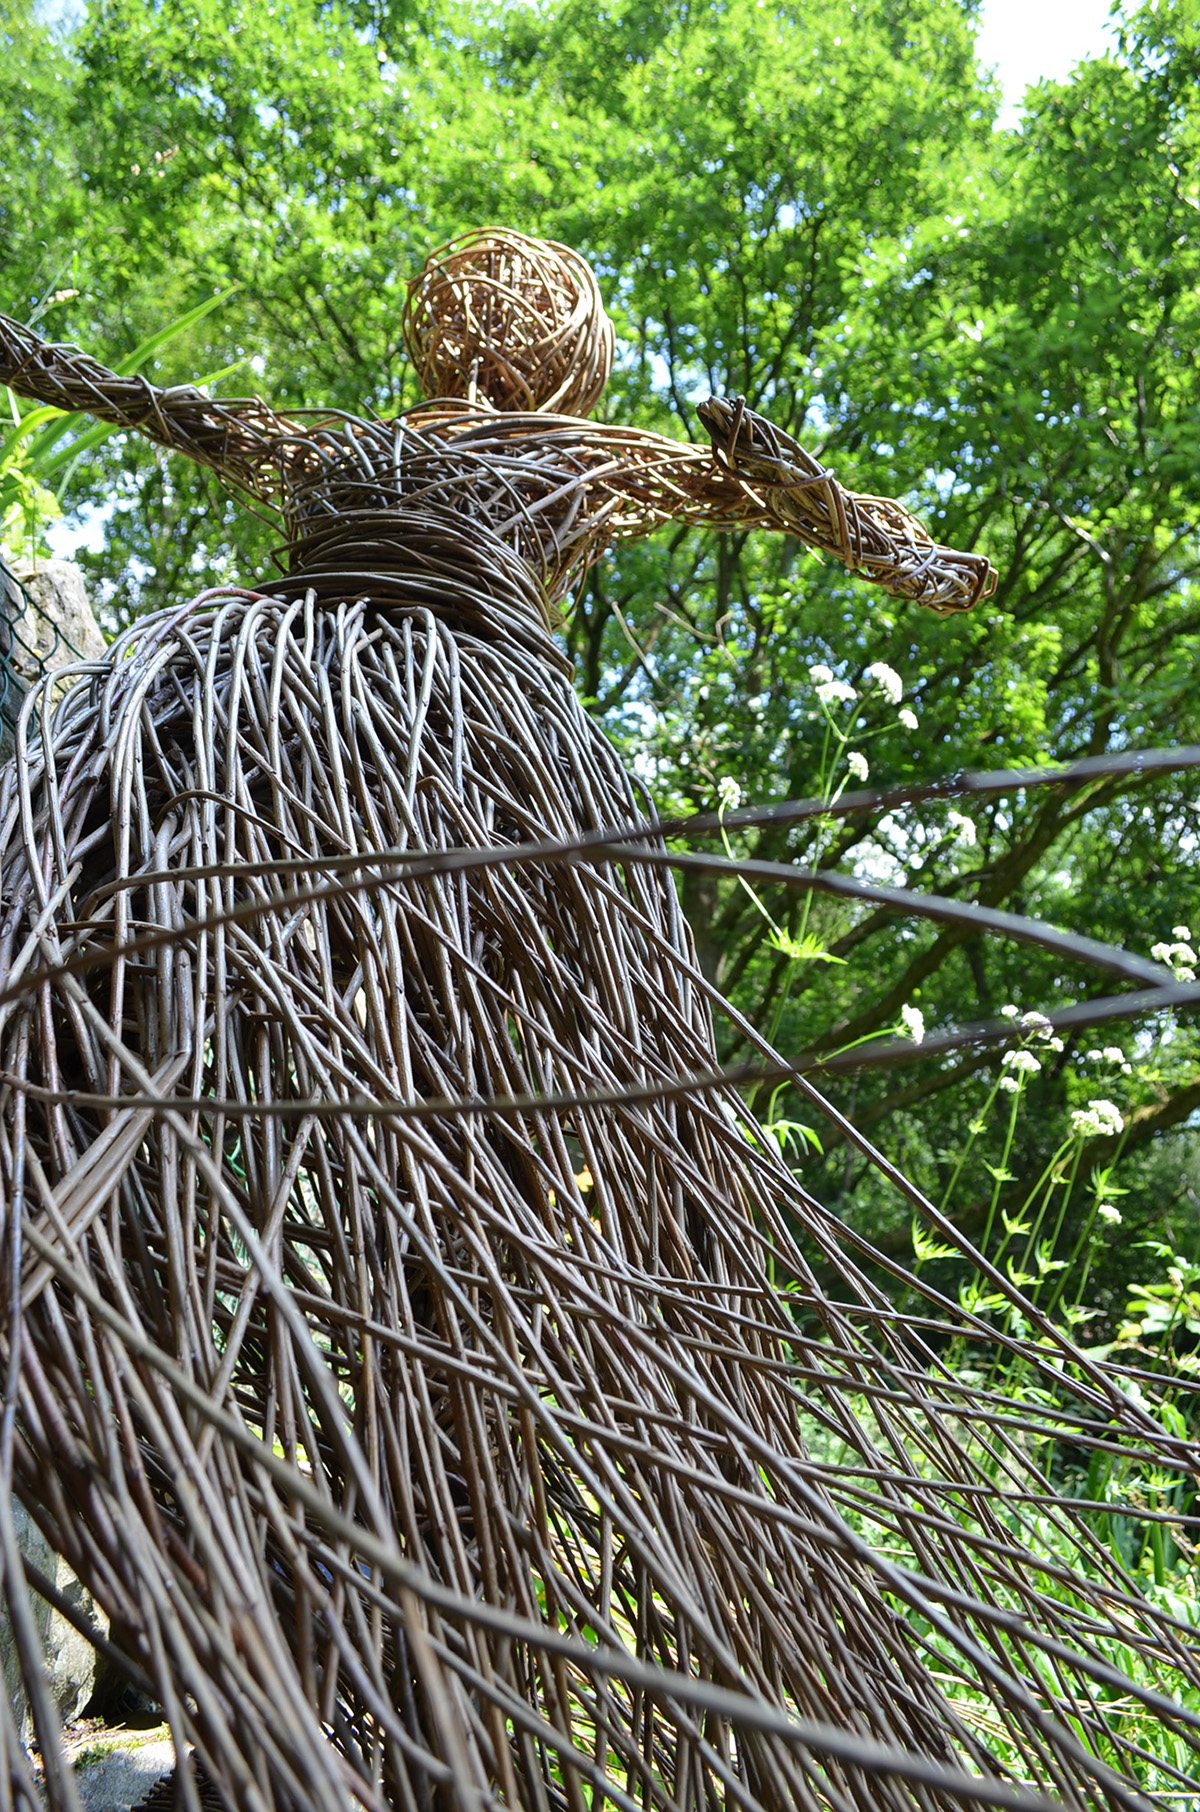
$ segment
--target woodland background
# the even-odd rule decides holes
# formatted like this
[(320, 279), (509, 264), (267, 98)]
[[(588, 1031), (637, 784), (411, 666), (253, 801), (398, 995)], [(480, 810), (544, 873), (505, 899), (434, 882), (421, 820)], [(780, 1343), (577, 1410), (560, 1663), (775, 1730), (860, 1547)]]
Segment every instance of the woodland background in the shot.
[[(852, 488), (904, 497), (945, 542), (986, 551), (1002, 574), (996, 595), (969, 617), (945, 620), (892, 602), (779, 538), (669, 532), (605, 561), (587, 580), (565, 626), (582, 694), (669, 812), (811, 794), (828, 728), (808, 669), (819, 664), (862, 693), (854, 740), (882, 785), (1200, 739), (1200, 0), (1161, 0), (1123, 15), (1117, 54), (1033, 93), (1021, 132), (993, 131), (1000, 96), (976, 65), (971, 0), (339, 0), (93, 0), (73, 33), (44, 25), (30, 0), (0, 0), (0, 308), (109, 361), (218, 292), (226, 298), (149, 367), (160, 383), (224, 369), (223, 394), (259, 390), (276, 404), (397, 410), (417, 397), (398, 331), (405, 281), (437, 243), (476, 224), (501, 223), (577, 245), (595, 264), (620, 340), (604, 416), (702, 440), (693, 405), (711, 392), (737, 395), (809, 444)], [(998, 1050), (831, 1078), (828, 1092), (882, 1146), (978, 1237), (996, 1206), (1017, 1212), (1065, 1138), (1071, 1114), (1100, 1094), (1121, 1107), (1123, 1132), (1082, 1131), (1071, 1150), (1077, 1173), (1045, 1262), (1089, 1242), (1093, 1340), (1200, 1337), (1200, 1049), (1190, 1021), (1159, 1018), (1068, 1041), (1021, 1078), (1020, 1116), (971, 1130), (1004, 1071)], [(970, 806), (968, 826), (935, 804), (840, 823), (836, 832), (767, 830), (734, 837), (734, 849), (804, 863), (821, 835), (828, 865), (1028, 914), (1146, 953), (1197, 922), (1195, 775), (1019, 792)], [(706, 970), (787, 1053), (832, 1051), (920, 1009), (929, 1030), (1110, 993), (1111, 979), (1022, 947), (821, 899), (803, 924), (805, 957), (769, 927), (799, 937), (803, 898), (690, 875), (682, 887)], [(61, 500), (102, 528), (101, 551), (83, 556), (110, 627), (223, 581), (268, 573), (272, 535), (196, 469), (118, 437), (81, 459)], [(789, 1147), (812, 1190), (898, 1258), (913, 1259), (909, 1217), (827, 1126), (818, 1151), (798, 1132)], [(915, 731), (862, 675), (879, 661), (897, 671)], [(814, 1119), (787, 1094), (769, 1104), (776, 1121)]]

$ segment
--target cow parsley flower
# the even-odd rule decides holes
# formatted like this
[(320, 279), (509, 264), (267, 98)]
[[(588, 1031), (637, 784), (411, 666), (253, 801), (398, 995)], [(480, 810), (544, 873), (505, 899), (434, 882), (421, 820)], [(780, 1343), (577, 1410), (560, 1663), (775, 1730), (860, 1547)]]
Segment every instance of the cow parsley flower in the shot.
[(947, 814), (948, 822), (958, 841), (968, 847), (975, 847), (977, 839), (977, 833), (974, 821), (966, 815), (952, 809)]
[(1122, 1130), (1123, 1117), (1119, 1108), (1109, 1100), (1101, 1098), (1092, 1101), (1087, 1108), (1075, 1110), (1071, 1117), (1072, 1132), (1082, 1136), (1114, 1136)]
[(919, 721), (914, 711), (908, 707), (903, 707), (898, 714), (898, 721), (902, 726), (911, 731), (916, 731), (919, 726)]
[(905, 1030), (915, 1044), (919, 1044), (925, 1040), (925, 1024), (923, 1012), (919, 1008), (906, 1004), (900, 1008), (900, 1020)]
[(852, 776), (860, 782), (865, 782), (869, 776), (869, 765), (865, 756), (859, 751), (850, 751), (846, 756), (847, 765)]
[(832, 669), (822, 663), (809, 666), (809, 677), (813, 684), (818, 686), (830, 682), (834, 677)]
[(739, 784), (732, 776), (722, 775), (718, 782), (718, 794), (722, 811), (735, 811), (739, 808), (742, 798), (742, 792)]
[(1173, 943), (1161, 942), (1151, 947), (1151, 955), (1154, 960), (1162, 962), (1178, 969), (1179, 965), (1195, 965), (1199, 959), (1189, 942), (1178, 941)]
[(852, 702), (856, 700), (858, 695), (855, 689), (847, 683), (831, 677), (816, 685), (816, 694), (819, 701), (827, 706), (839, 701)]
[(865, 682), (873, 683), (884, 695), (889, 704), (898, 704), (903, 695), (903, 683), (899, 674), (886, 663), (876, 662), (866, 667), (863, 678)]
[(1020, 1050), (1010, 1050), (1005, 1053), (1002, 1059), (1002, 1065), (1016, 1072), (1032, 1074), (1040, 1071), (1042, 1066), (1038, 1058), (1028, 1051)]
[[(1162, 942), (1156, 943), (1151, 949), (1152, 958), (1169, 966), (1173, 972), (1175, 983), (1192, 983), (1196, 978), (1196, 967), (1200, 960), (1190, 942), (1180, 940), (1172, 943)], [(1175, 927), (1175, 932), (1182, 931), (1184, 927)]]
[(1122, 1217), (1120, 1212), (1112, 1203), (1102, 1202), (1098, 1205), (1097, 1212), (1099, 1218), (1109, 1223), (1116, 1225), (1122, 1224)]

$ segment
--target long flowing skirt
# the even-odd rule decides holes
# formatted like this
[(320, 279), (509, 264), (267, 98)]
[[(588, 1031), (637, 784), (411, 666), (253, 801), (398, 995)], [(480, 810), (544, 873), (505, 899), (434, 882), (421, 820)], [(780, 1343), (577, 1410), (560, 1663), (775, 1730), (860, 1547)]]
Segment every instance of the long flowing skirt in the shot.
[[(1188, 1631), (1141, 1597), (1113, 1554), (1045, 1480), (1047, 1441), (1182, 1454), (1114, 1378), (1047, 1337), (1011, 1345), (1029, 1380), (1025, 1409), (982, 1390), (970, 1359), (984, 1325), (913, 1281), (885, 1294), (863, 1246), (807, 1194), (716, 1071), (710, 1002), (668, 872), (637, 857), (656, 846), (645, 802), (575, 698), (564, 662), (543, 630), (498, 636), (417, 603), (384, 611), (294, 588), (290, 596), (227, 591), (137, 626), (52, 709), (30, 709), (0, 799), (0, 1147), (9, 1415), (1, 1453), (12, 1489), (102, 1604), (130, 1668), (235, 1807), (580, 1808), (1146, 1806), (1133, 1710), (1174, 1726), (1180, 1780), (1188, 1773), (1200, 1676)], [(45, 1695), (33, 1692), (52, 1804), (65, 1804)], [(24, 1779), (10, 1719), (3, 1727), (14, 1785)], [(7, 1578), (17, 1564), (3, 1506)]]

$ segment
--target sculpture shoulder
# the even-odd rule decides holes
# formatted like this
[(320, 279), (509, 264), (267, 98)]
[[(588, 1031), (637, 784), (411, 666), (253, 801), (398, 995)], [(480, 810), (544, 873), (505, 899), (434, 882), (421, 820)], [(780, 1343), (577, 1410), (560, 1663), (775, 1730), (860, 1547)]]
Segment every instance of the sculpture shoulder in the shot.
[(546, 412), (502, 412), (456, 399), (439, 399), (421, 403), (389, 424), (399, 435), (432, 448), (456, 449), (471, 460), (519, 460), (523, 466), (586, 476), (602, 470), (607, 474), (711, 464), (710, 447), (671, 439), (642, 429)]

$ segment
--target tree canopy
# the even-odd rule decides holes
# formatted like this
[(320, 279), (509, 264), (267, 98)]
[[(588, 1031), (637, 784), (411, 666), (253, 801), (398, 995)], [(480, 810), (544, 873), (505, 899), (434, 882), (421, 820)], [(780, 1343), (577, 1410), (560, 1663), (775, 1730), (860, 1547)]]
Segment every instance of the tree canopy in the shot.
[[(209, 295), (226, 300), (161, 353), (164, 380), (219, 370), (227, 393), (259, 389), (276, 404), (396, 410), (416, 398), (398, 328), (405, 278), (451, 233), (496, 221), (574, 244), (593, 260), (618, 329), (618, 359), (604, 414), (698, 439), (693, 406), (710, 393), (737, 395), (809, 444), (852, 488), (903, 497), (945, 542), (986, 552), (1002, 574), (997, 594), (968, 617), (940, 621), (878, 595), (779, 537), (668, 532), (595, 568), (564, 627), (583, 694), (667, 810), (808, 796), (864, 769), (882, 786), (1200, 740), (1200, 105), (1200, 2), (1158, 0), (1123, 15), (1116, 51), (1032, 92), (1021, 131), (994, 131), (998, 93), (976, 63), (971, 0), (556, 0), (491, 8), (471, 0), (97, 0), (69, 34), (43, 26), (32, 0), (10, 0), (0, 30), (0, 129), (11, 151), (0, 174), (0, 307), (111, 360)], [(1029, 1192), (1058, 1147), (1067, 1114), (1118, 1093), (1125, 1126), (1092, 1123), (1075, 1163), (1101, 1177), (1120, 1155), (1124, 1201), (1092, 1283), (1105, 1301), (1144, 1265), (1138, 1240), (1200, 1245), (1194, 1133), (1200, 1078), (1195, 1032), (1162, 1016), (1041, 1050), (1019, 1078), (1020, 1137), (979, 1115), (1013, 1067), (997, 1048), (830, 1076), (829, 1091), (878, 1142), (977, 1233)], [(731, 850), (829, 868), (1025, 914), (1187, 967), (1185, 929), (1198, 931), (1196, 778), (1152, 773), (853, 816), (729, 833)], [(689, 872), (681, 882), (704, 966), (751, 1024), (813, 1061), (921, 1013), (927, 1031), (1111, 993), (1113, 980), (1057, 954), (800, 891)], [(198, 472), (118, 440), (80, 462), (66, 504), (106, 499), (103, 550), (88, 561), (113, 622), (268, 565), (269, 535)], [(815, 1193), (909, 1257), (911, 1231), (830, 1127), (796, 1154)], [(1056, 1235), (1066, 1251), (1104, 1196), (1080, 1192)], [(813, 1115), (786, 1091), (769, 1105), (785, 1128)], [(745, 1031), (728, 1029), (727, 1053), (746, 1055)]]

